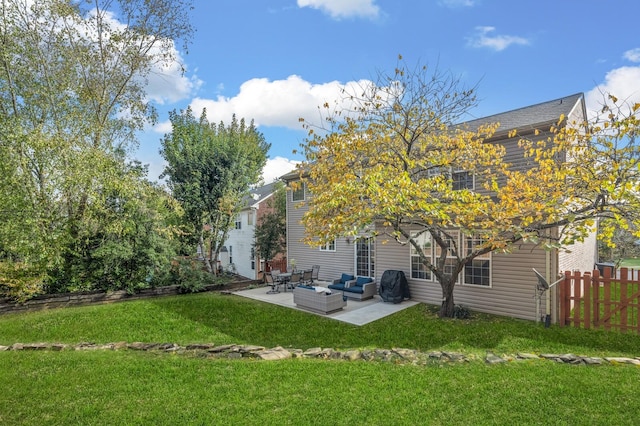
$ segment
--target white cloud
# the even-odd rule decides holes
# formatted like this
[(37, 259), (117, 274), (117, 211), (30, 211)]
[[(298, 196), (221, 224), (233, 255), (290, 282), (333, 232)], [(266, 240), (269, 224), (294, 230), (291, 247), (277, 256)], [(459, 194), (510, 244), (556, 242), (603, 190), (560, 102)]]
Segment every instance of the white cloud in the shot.
[(610, 71), (606, 74), (604, 82), (585, 94), (585, 98), (587, 109), (591, 117), (593, 117), (593, 111), (597, 111), (601, 110), (604, 100), (603, 96), (610, 94), (627, 103), (631, 104), (640, 102), (640, 67), (621, 67)]
[(268, 159), (266, 164), (263, 170), (262, 175), (265, 185), (274, 181), (278, 178), (295, 169), (296, 165), (301, 162), (293, 160), (278, 156), (272, 159)]
[(632, 62), (640, 62), (640, 48), (635, 48), (624, 52), (623, 57), (628, 60)]
[[(207, 116), (210, 122), (230, 121), (232, 115), (249, 120), (253, 119), (257, 126), (267, 126), (282, 127), (298, 130), (303, 130), (299, 118), (315, 123), (320, 122), (318, 107), (326, 103), (332, 105), (336, 102), (341, 105), (341, 109), (347, 108), (349, 101), (343, 98), (342, 90), (346, 88), (351, 93), (358, 93), (357, 89), (369, 84), (366, 80), (349, 82), (346, 85), (337, 81), (320, 84), (313, 84), (296, 75), (291, 75), (287, 79), (274, 81), (264, 78), (257, 78), (249, 80), (241, 85), (239, 93), (233, 97), (226, 97), (220, 96), (216, 99), (194, 98), (190, 105), (195, 115), (199, 116), (204, 107), (207, 111)], [(167, 127), (165, 123), (161, 123), (154, 129), (165, 131)]]
[(330, 15), (332, 18), (337, 19), (353, 17), (376, 18), (380, 15), (380, 8), (375, 4), (375, 0), (297, 0), (298, 7), (309, 7), (320, 10)]
[(452, 8), (463, 7), (471, 7), (477, 4), (477, 0), (440, 0), (440, 5)]
[(147, 79), (147, 95), (149, 99), (161, 105), (167, 103), (174, 103), (192, 96), (203, 83), (195, 74), (189, 78), (186, 74), (186, 71), (181, 64), (183, 63), (181, 55), (176, 49), (172, 47), (173, 53), (175, 59), (168, 63), (155, 63), (151, 69)]
[(512, 45), (526, 45), (531, 44), (529, 40), (523, 37), (508, 35), (491, 35), (497, 28), (490, 26), (480, 26), (476, 28), (476, 34), (472, 37), (468, 39), (468, 43), (471, 47), (482, 48), (489, 48), (496, 51), (501, 51)]

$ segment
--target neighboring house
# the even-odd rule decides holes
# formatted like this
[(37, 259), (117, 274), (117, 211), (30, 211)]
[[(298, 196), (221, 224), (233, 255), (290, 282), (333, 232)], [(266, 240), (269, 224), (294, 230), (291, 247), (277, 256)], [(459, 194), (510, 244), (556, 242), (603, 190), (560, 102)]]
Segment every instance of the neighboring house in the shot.
[(235, 226), (230, 230), (220, 254), (220, 264), (224, 270), (231, 270), (244, 277), (251, 279), (261, 279), (260, 272), (264, 270), (264, 260), (260, 259), (254, 250), (255, 234), (255, 229), (260, 217), (273, 209), (267, 202), (273, 195), (275, 190), (275, 182), (250, 191), (250, 194), (243, 199), (243, 207), (235, 219)]
[[(517, 243), (510, 253), (492, 253), (478, 258), (474, 265), (461, 272), (454, 294), (455, 303), (477, 311), (526, 319), (535, 320), (549, 308), (552, 321), (557, 319), (556, 287), (548, 291), (540, 313), (535, 294), (537, 280), (531, 268), (535, 269), (553, 282), (560, 271), (571, 270), (590, 271), (597, 261), (597, 246), (595, 233), (582, 242), (574, 244), (569, 252), (554, 250), (548, 251), (529, 243)], [(318, 248), (300, 243), (305, 233), (300, 219), (307, 209), (300, 202), (308, 199), (310, 195), (302, 184), (297, 190), (289, 190), (287, 194), (287, 257), (295, 258), (298, 266), (305, 269), (313, 264), (320, 264), (320, 279), (336, 279), (343, 273), (373, 276), (378, 284), (384, 270), (403, 270), (408, 280), (412, 298), (425, 303), (439, 305), (442, 299), (441, 287), (420, 264), (418, 256), (413, 256), (409, 245), (403, 246), (385, 237), (361, 240), (339, 238), (332, 244)], [(547, 130), (556, 123), (562, 113), (567, 118), (564, 123), (581, 122), (587, 117), (582, 93), (464, 123), (471, 129), (485, 123), (499, 122), (500, 126), (491, 141), (503, 144), (507, 151), (506, 160), (519, 158), (518, 137), (509, 138), (509, 130), (518, 129), (521, 135), (530, 132), (527, 136), (533, 138), (534, 129)], [(281, 177), (286, 183), (299, 179), (296, 171)], [(474, 185), (472, 178), (464, 181), (469, 185)], [(539, 138), (547, 137), (540, 133)]]

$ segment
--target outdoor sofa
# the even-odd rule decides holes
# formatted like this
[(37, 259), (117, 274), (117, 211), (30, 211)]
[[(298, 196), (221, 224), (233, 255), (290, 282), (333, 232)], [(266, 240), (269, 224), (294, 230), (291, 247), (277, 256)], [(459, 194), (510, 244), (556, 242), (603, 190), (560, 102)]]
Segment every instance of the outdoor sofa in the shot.
[(356, 277), (348, 274), (342, 274), (341, 278), (335, 280), (327, 287), (333, 290), (337, 290), (342, 291), (345, 297), (356, 300), (364, 300), (372, 298), (377, 292), (377, 286), (373, 278), (360, 276)]
[(320, 287), (313, 287), (305, 285), (298, 285), (293, 290), (293, 298), (294, 304), (299, 307), (314, 312), (322, 314), (327, 314), (341, 310), (346, 304), (342, 294), (338, 292), (329, 292), (330, 290)]

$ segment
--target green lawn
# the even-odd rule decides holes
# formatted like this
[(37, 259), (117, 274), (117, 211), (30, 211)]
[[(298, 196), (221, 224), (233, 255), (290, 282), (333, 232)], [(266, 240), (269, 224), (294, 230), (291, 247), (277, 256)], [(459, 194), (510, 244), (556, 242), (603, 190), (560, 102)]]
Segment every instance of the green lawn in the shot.
[(625, 267), (635, 269), (640, 269), (640, 259), (638, 258), (627, 258), (629, 259), (624, 259), (620, 261), (619, 267)]
[[(637, 396), (640, 368), (625, 365), (590, 367), (559, 364), (549, 361), (522, 361), (490, 366), (478, 361), (454, 365), (411, 366), (382, 363), (297, 359), (281, 361), (225, 360), (123, 350), (91, 352), (0, 352), (0, 424), (392, 424), (634, 424), (640, 415), (640, 400)], [(315, 346), (336, 348), (401, 347), (423, 350), (454, 350), (472, 354), (532, 352), (555, 352), (602, 356), (640, 356), (640, 336), (557, 327), (545, 328), (536, 323), (482, 315), (467, 321), (438, 320), (432, 309), (421, 304), (361, 328), (313, 315), (234, 296), (209, 293), (105, 305), (0, 316), (0, 345), (21, 342), (103, 343), (121, 341), (193, 343), (198, 342), (252, 344), (306, 349)]]

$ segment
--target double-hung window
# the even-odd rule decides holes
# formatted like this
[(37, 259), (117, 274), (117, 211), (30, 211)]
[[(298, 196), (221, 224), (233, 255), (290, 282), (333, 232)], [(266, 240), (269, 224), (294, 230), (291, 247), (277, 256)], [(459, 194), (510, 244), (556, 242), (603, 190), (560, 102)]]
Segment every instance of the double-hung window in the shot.
[(292, 190), (292, 200), (293, 202), (304, 201), (305, 199), (305, 184), (301, 182), (299, 182), (296, 188)]
[[(446, 247), (447, 247), (445, 255), (446, 257), (444, 267), (444, 274), (450, 276), (453, 274), (454, 269), (456, 261), (456, 257), (453, 253), (453, 250), (459, 249), (459, 231), (448, 231), (448, 235), (442, 235)], [(442, 253), (442, 248), (439, 244), (434, 244), (435, 252), (435, 257), (434, 262), (437, 263)]]
[(336, 244), (335, 240), (333, 240), (321, 246), (320, 247), (320, 251), (331, 252), (335, 252), (336, 250)]
[[(410, 259), (411, 265), (411, 278), (427, 280), (431, 280), (431, 273), (422, 262), (419, 253), (413, 245), (410, 245), (410, 251), (411, 255)], [(432, 260), (433, 250), (433, 246), (431, 236), (428, 232), (421, 233), (423, 234), (412, 233), (412, 238), (414, 238), (424, 254), (429, 260)]]
[[(491, 252), (478, 256), (466, 264), (464, 268), (464, 285), (474, 285), (490, 287), (491, 285)], [(479, 246), (484, 242), (478, 235), (466, 236), (464, 240), (465, 246), (465, 253), (469, 254), (475, 250)]]
[(435, 167), (428, 170), (427, 177), (432, 178), (439, 176), (444, 176), (451, 179), (453, 190), (475, 190), (475, 183), (474, 174), (470, 171), (455, 169), (448, 167)]
[(474, 190), (475, 185), (474, 184), (474, 176), (472, 172), (468, 171), (454, 171), (452, 174), (452, 190), (463, 190), (467, 189), (470, 190)]

